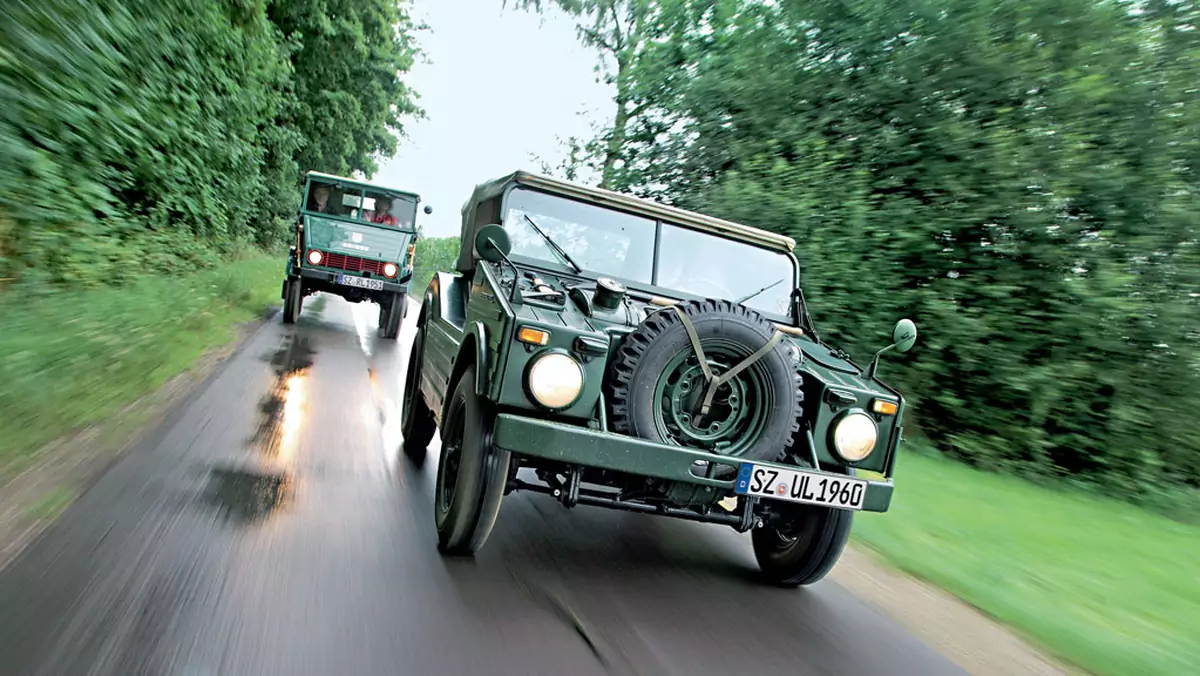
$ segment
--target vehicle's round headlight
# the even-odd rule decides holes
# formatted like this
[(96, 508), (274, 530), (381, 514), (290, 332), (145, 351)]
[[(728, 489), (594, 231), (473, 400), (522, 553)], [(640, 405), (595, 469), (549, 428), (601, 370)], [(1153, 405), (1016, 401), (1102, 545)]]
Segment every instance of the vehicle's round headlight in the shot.
[(310, 264), (315, 265), (319, 265), (324, 257), (321, 252), (317, 250), (310, 250), (307, 255), (307, 259)]
[(395, 277), (398, 271), (397, 266), (393, 263), (389, 262), (384, 264), (383, 269), (383, 274), (387, 277)]
[(549, 353), (536, 359), (528, 372), (527, 381), (529, 392), (536, 402), (550, 409), (561, 409), (573, 404), (581, 392), (583, 381), (583, 372), (578, 362), (569, 356), (559, 353)]
[(854, 412), (847, 415), (840, 420), (834, 428), (833, 439), (835, 450), (842, 459), (849, 462), (858, 462), (869, 456), (874, 449), (877, 439), (878, 432), (875, 422), (865, 413)]

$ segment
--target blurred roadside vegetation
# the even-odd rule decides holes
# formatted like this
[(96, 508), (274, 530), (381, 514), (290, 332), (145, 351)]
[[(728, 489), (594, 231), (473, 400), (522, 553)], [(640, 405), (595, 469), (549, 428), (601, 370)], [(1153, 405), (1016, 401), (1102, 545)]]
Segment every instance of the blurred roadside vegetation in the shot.
[(207, 348), (229, 341), (236, 323), (252, 318), (278, 297), (286, 252), (304, 170), (371, 177), (378, 158), (393, 155), (406, 121), (424, 115), (403, 79), (420, 54), (415, 38), (422, 28), (410, 19), (407, 0), (40, 0), (5, 0), (0, 11), (0, 363), (0, 484), (48, 441), (104, 419), (185, 369)]
[(1197, 2), (1077, 0), (875, 0), (788, 2), (728, 0), (501, 0), (525, 9), (559, 8), (577, 17), (579, 39), (599, 53), (603, 77), (614, 89), (614, 115), (589, 138), (566, 138), (567, 159), (552, 171), (791, 235), (796, 239), (805, 292), (822, 339), (846, 349), (861, 362), (886, 343), (897, 318), (915, 319), (921, 336), (912, 354), (886, 357), (880, 374), (909, 397), (908, 436), (923, 435), (939, 453), (974, 466), (1060, 487), (1080, 487), (1158, 509), (1174, 518), (1198, 520), (1196, 492), (1200, 487), (1200, 439), (1186, 423), (1200, 407), (1200, 16)]
[(110, 420), (131, 402), (160, 388), (167, 380), (188, 370), (208, 348), (226, 343), (236, 337), (235, 324), (256, 319), (280, 294), (283, 250), (273, 255), (259, 253), (191, 275), (157, 279), (145, 277), (118, 288), (64, 291), (31, 299), (12, 292), (0, 296), (0, 417), (0, 485), (21, 470), (46, 443), (81, 428)]
[(1200, 593), (1191, 562), (1200, 561), (1200, 524), (1185, 524), (1121, 502), (1076, 491), (1053, 491), (1013, 477), (977, 470), (947, 459), (921, 443), (909, 444), (899, 459), (898, 489), (888, 514), (856, 514), (853, 536), (899, 569), (936, 584), (1002, 622), (1014, 627), (1053, 654), (1096, 674), (1166, 676), (1194, 673), (1200, 657)]
[(0, 9), (0, 209), (0, 278), (9, 291), (23, 294), (124, 284), (143, 274), (173, 274), (201, 269), (250, 246), (269, 246), (285, 237), (298, 201), (299, 177), (304, 170), (372, 174), (377, 156), (393, 154), (405, 119), (422, 114), (402, 78), (419, 54), (406, 2), (391, 0), (100, 0), (7, 0)]
[(419, 240), (416, 251), (414, 269), (410, 290), (410, 295), (419, 300), (428, 286), (435, 272), (440, 271), (450, 273), (455, 272), (456, 260), (458, 255), (460, 239), (456, 236), (436, 238), (423, 238)]

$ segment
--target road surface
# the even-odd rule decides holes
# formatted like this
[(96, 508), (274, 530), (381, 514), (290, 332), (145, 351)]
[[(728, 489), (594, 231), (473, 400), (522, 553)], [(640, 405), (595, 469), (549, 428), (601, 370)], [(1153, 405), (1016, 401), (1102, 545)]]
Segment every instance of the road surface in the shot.
[(436, 551), (431, 509), (437, 444), (424, 468), (414, 468), (398, 454), (402, 383), (416, 312), (410, 312), (400, 341), (382, 341), (375, 330), (376, 308), (327, 297), (319, 311), (310, 298), (297, 326), (282, 326), (277, 315), (134, 450), (109, 470), (0, 576), (0, 674), (27, 676), (346, 676), (359, 674), (468, 675), (710, 674), (869, 675), (960, 675), (963, 671), (829, 580), (806, 590), (780, 590), (757, 583), (749, 538), (730, 529), (584, 507), (569, 511), (547, 497), (520, 493), (507, 497), (491, 539), (474, 560), (445, 560)]

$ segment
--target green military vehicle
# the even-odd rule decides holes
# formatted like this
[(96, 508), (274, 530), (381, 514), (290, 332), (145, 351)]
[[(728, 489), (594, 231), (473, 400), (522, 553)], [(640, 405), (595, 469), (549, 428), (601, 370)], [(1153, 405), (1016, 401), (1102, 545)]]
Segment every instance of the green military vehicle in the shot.
[(488, 539), (504, 496), (519, 489), (550, 495), (567, 507), (583, 504), (727, 525), (750, 535), (764, 577), (784, 587), (814, 583), (834, 566), (847, 539), (854, 511), (887, 511), (893, 493), (892, 477), (905, 399), (875, 376), (881, 352), (909, 350), (917, 337), (912, 321), (900, 320), (889, 344), (864, 368), (819, 339), (801, 292), (792, 238), (612, 192), (519, 172), (477, 187), (464, 209), (457, 273), (437, 272), (424, 294), (408, 368), (402, 415), (404, 453), (419, 465), (436, 430), (441, 436), (434, 511), (440, 552), (472, 554)]
[[(304, 193), (296, 225), (295, 244), (291, 246), (282, 290), (284, 323), (294, 323), (301, 312), (304, 297), (319, 292), (331, 293), (352, 302), (372, 301), (380, 306), (378, 329), (384, 338), (395, 340), (407, 309), (406, 298), (411, 281), (417, 236), (415, 220), (420, 197), (410, 192), (396, 190), (353, 179), (310, 171), (305, 178)], [(427, 205), (423, 211), (429, 215), (433, 210)]]

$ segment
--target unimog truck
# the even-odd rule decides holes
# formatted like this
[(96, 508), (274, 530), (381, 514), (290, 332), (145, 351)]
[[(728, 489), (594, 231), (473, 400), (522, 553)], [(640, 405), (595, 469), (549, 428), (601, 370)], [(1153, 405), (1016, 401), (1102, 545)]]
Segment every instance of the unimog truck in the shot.
[(821, 341), (806, 306), (792, 238), (617, 193), (519, 172), (478, 186), (463, 208), (461, 249), (454, 272), (437, 272), (423, 295), (408, 367), (402, 414), (403, 451), (419, 466), (436, 431), (442, 437), (433, 508), (439, 549), (445, 555), (471, 555), (487, 541), (504, 496), (518, 490), (546, 494), (567, 507), (586, 505), (720, 524), (751, 534), (753, 550), (766, 580), (786, 587), (816, 583), (834, 566), (847, 540), (855, 511), (886, 512), (893, 493), (892, 475), (906, 401), (875, 375), (882, 351), (909, 351), (916, 339), (916, 327), (906, 318), (897, 324), (891, 341), (863, 368), (841, 351)]
[[(310, 171), (307, 175), (295, 230), (295, 243), (290, 247), (281, 294), (283, 301), (282, 322), (292, 324), (300, 315), (304, 298), (318, 292), (331, 293), (352, 302), (374, 301), (380, 308), (378, 328), (385, 339), (396, 339), (407, 308), (406, 299), (412, 277), (417, 235), (415, 220), (420, 197), (413, 193), (392, 189), (353, 179)], [(426, 205), (423, 212), (430, 214), (433, 210)]]

